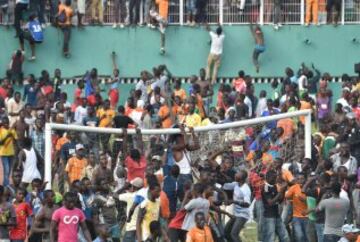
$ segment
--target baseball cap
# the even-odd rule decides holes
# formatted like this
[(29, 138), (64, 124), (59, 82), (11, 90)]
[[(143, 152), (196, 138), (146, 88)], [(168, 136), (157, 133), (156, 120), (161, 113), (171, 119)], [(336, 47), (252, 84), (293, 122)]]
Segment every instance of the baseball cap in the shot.
[(350, 112), (346, 114), (346, 118), (351, 119), (355, 119), (356, 117), (354, 113), (352, 112)]
[(159, 155), (155, 155), (151, 157), (153, 158), (150, 160), (156, 160), (161, 161), (161, 157)]
[(142, 188), (144, 184), (143, 179), (138, 177), (136, 178), (135, 178), (131, 181), (130, 182), (131, 185), (138, 188)]
[(77, 150), (84, 149), (84, 146), (81, 144), (76, 144), (75, 149)]
[(360, 229), (355, 226), (356, 225), (350, 224), (346, 224), (342, 226), (342, 231), (344, 234), (351, 233), (359, 233), (360, 231)]

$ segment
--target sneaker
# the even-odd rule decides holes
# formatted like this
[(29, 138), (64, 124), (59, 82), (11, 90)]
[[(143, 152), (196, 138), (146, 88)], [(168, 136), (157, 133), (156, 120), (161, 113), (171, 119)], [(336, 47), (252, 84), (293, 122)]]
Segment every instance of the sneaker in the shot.
[(274, 30), (278, 30), (279, 28), (279, 27), (276, 23), (274, 26)]
[(193, 20), (191, 24), (189, 24), (193, 27), (196, 26), (196, 22), (194, 21)]
[(124, 24), (120, 24), (119, 26), (121, 29), (125, 27)]
[(41, 25), (42, 29), (44, 29), (48, 26), (44, 23), (42, 24)]
[(112, 27), (114, 29), (118, 28), (117, 27), (117, 24), (115, 22)]
[(162, 47), (160, 49), (160, 54), (163, 55), (165, 54), (165, 49), (166, 48)]
[(305, 26), (308, 27), (309, 25), (309, 23), (305, 23)]
[(192, 23), (188, 20), (187, 19), (186, 25), (190, 26), (191, 24)]
[(151, 28), (152, 25), (149, 23), (147, 25), (148, 28)]
[(155, 29), (156, 27), (156, 26), (152, 24), (151, 23), (149, 27), (152, 29)]
[(29, 61), (35, 61), (36, 60), (36, 56), (31, 56), (29, 59)]
[(277, 24), (279, 28), (283, 26), (281, 25), (283, 24), (279, 23)]

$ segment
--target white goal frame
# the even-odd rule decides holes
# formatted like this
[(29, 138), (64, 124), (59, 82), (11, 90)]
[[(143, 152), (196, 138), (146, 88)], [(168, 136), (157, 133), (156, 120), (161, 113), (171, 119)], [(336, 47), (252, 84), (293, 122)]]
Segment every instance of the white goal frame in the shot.
[[(202, 127), (198, 127), (193, 130), (196, 132), (208, 132), (212, 130), (220, 130), (224, 129), (235, 128), (257, 124), (267, 123), (266, 122), (278, 120), (286, 118), (294, 118), (302, 116), (305, 117), (305, 158), (311, 158), (311, 131), (312, 127), (311, 122), (311, 110), (299, 110), (301, 111), (288, 112), (270, 116), (238, 121), (230, 123), (222, 124), (217, 124), (209, 126)], [(51, 165), (52, 161), (51, 156), (52, 148), (52, 140), (51, 138), (53, 130), (61, 130), (85, 132), (101, 133), (114, 134), (121, 134), (123, 129), (109, 128), (95, 127), (91, 127), (76, 125), (71, 125), (52, 123), (46, 123), (45, 128), (45, 170), (44, 181), (48, 182), (47, 185), (47, 189), (51, 189), (52, 175), (52, 167)], [(141, 129), (142, 134), (146, 135), (150, 135), (173, 134), (180, 133), (180, 129), (176, 128), (169, 128), (165, 129)], [(128, 134), (134, 134), (136, 133), (135, 129), (128, 129)]]

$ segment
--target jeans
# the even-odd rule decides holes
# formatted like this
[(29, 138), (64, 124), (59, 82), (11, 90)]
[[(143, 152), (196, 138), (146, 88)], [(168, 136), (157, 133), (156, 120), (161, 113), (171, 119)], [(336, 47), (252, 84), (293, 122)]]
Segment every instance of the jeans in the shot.
[(316, 223), (315, 226), (317, 237), (317, 242), (324, 242), (324, 224), (320, 224)]
[(20, 23), (22, 19), (22, 15), (24, 11), (26, 11), (28, 4), (21, 3), (17, 3), (15, 7), (15, 15), (14, 26), (16, 30), (16, 34), (19, 35), (21, 31), (21, 28)]
[(136, 239), (136, 231), (126, 231), (123, 238), (123, 242), (134, 242)]
[(120, 23), (124, 24), (127, 15), (126, 4), (125, 0), (117, 0), (113, 3), (115, 4), (114, 9), (115, 21), (116, 23)]
[(150, 0), (141, 0), (143, 1), (144, 15), (143, 13), (144, 17), (144, 22), (148, 24), (150, 23), (150, 11), (152, 3), (152, 1)]
[[(186, 237), (187, 231), (181, 230), (182, 229), (177, 229), (169, 228), (168, 233), (168, 234), (170, 241), (177, 241), (181, 240), (179, 241), (184, 242), (186, 241)], [(126, 242), (128, 241), (123, 241)]]
[(37, 14), (38, 18), (40, 23), (43, 24), (45, 23), (44, 13), (45, 9), (45, 1), (43, 0), (33, 0), (31, 1), (30, 2), (30, 7), (31, 11)]
[(254, 206), (254, 214), (255, 220), (257, 224), (257, 235), (258, 241), (263, 241), (264, 229), (264, 218), (263, 213), (264, 209), (262, 200), (256, 200)]
[[(103, 23), (103, 14), (104, 16), (103, 1), (101, 0), (92, 0), (91, 7), (91, 14), (92, 20), (97, 20), (101, 23)], [(97, 16), (98, 13), (98, 18)]]
[(307, 232), (306, 228), (307, 228), (308, 219), (306, 218), (300, 218), (294, 217), (293, 220), (293, 226), (295, 238), (296, 242), (308, 242), (307, 236)]
[(323, 236), (324, 241), (329, 242), (337, 242), (339, 241), (341, 237), (337, 235), (329, 234), (324, 234), (324, 238)]
[(55, 18), (57, 14), (58, 4), (59, 6), (59, 0), (49, 0), (50, 2), (50, 22), (54, 23), (55, 22)]
[(197, 12), (196, 17), (196, 22), (199, 23), (205, 23), (207, 22), (206, 9), (207, 5), (207, 1), (205, 0), (197, 0), (196, 5)]
[(225, 238), (230, 241), (235, 242), (241, 242), (240, 235), (239, 237), (242, 228), (243, 228), (248, 219), (241, 217), (237, 217), (233, 219), (232, 219), (226, 224), (225, 229)]
[(287, 242), (289, 241), (289, 237), (286, 229), (285, 226), (280, 217), (276, 218), (268, 218), (264, 217), (263, 230), (263, 241), (267, 241), (271, 242), (275, 241), (275, 236), (276, 234), (279, 238), (279, 242)]
[(68, 53), (69, 51), (69, 44), (71, 36), (71, 26), (65, 26), (61, 27), (61, 28), (63, 32), (64, 38), (63, 47), (63, 51), (64, 53)]
[(9, 178), (12, 166), (12, 164), (13, 156), (1, 156), (1, 157), (3, 168), (4, 177), (3, 184), (4, 187), (8, 185), (9, 185)]
[(193, 181), (192, 176), (191, 174), (180, 174), (178, 178), (178, 196), (181, 202), (183, 199), (185, 194), (184, 193), (184, 184), (188, 181)]
[[(130, 0), (129, 5), (129, 23), (131, 24), (135, 24), (139, 23), (140, 5), (140, 0)], [(134, 16), (134, 10), (135, 12), (135, 19)]]

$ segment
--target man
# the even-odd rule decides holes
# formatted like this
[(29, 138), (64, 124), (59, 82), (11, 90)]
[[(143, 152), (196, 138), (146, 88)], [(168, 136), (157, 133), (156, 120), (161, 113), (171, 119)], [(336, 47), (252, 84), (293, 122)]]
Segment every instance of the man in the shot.
[(308, 241), (307, 234), (307, 229), (308, 219), (306, 215), (307, 207), (306, 200), (306, 196), (302, 191), (302, 186), (304, 185), (305, 181), (305, 176), (301, 173), (297, 175), (296, 180), (296, 184), (290, 187), (286, 193), (285, 198), (293, 201), (293, 226), (294, 230), (295, 238), (297, 242), (306, 242)]
[(145, 241), (150, 235), (150, 226), (151, 222), (156, 221), (158, 221), (160, 217), (160, 202), (159, 198), (160, 196), (161, 188), (159, 184), (153, 183), (155, 184), (149, 184), (149, 188), (148, 192), (147, 197), (144, 201), (141, 202), (138, 214), (136, 226), (136, 230), (137, 240), (140, 241)]
[(185, 117), (183, 123), (184, 123), (189, 127), (196, 127), (201, 126), (201, 118), (199, 114), (195, 113), (195, 109), (196, 105), (194, 101), (190, 101), (188, 107), (188, 113)]
[(23, 149), (19, 152), (18, 157), (18, 169), (23, 169), (23, 172), (22, 183), (25, 188), (36, 178), (41, 179), (41, 175), (38, 166), (38, 160), (36, 152), (32, 146), (32, 140), (29, 138), (25, 138), (24, 141), (23, 145)]
[(213, 70), (211, 80), (211, 85), (214, 85), (216, 81), (217, 77), (218, 70), (220, 66), (221, 61), (221, 57), (223, 50), (223, 44), (225, 36), (223, 33), (223, 30), (221, 26), (217, 26), (216, 33), (212, 31), (211, 30), (208, 24), (206, 28), (209, 32), (211, 39), (211, 46), (210, 51), (207, 62), (206, 73), (206, 79), (209, 80), (211, 75), (210, 71), (213, 66)]
[(9, 123), (11, 127), (19, 118), (19, 114), (22, 109), (23, 109), (24, 105), (23, 101), (21, 100), (21, 96), (20, 92), (15, 92), (14, 97), (9, 99), (7, 103), (7, 110), (9, 118)]
[(58, 207), (54, 202), (55, 193), (51, 190), (45, 190), (44, 193), (43, 205), (42, 207), (36, 216), (31, 229), (31, 233), (42, 233), (42, 242), (49, 242), (50, 240), (50, 225), (53, 213), (58, 209)]
[(87, 160), (85, 157), (85, 153), (84, 146), (81, 144), (77, 144), (75, 150), (75, 156), (71, 157), (68, 161), (65, 168), (67, 180), (68, 180), (69, 184), (76, 180), (81, 180), (83, 177), (85, 173), (85, 169), (87, 165)]
[(91, 242), (92, 240), (89, 232), (86, 225), (85, 220), (85, 216), (83, 212), (79, 209), (75, 208), (75, 204), (78, 197), (76, 193), (71, 192), (67, 192), (64, 197), (64, 206), (58, 209), (53, 213), (50, 226), (50, 242), (56, 242), (56, 233), (58, 234), (57, 238), (57, 242), (78, 242), (78, 228), (80, 224), (80, 226), (87, 242)]
[(240, 170), (235, 176), (235, 182), (231, 183), (225, 183), (222, 189), (229, 190), (234, 190), (233, 196), (233, 200), (228, 202), (234, 204), (234, 214), (235, 218), (232, 218), (226, 225), (224, 229), (225, 233), (225, 237), (230, 241), (237, 242), (241, 242), (239, 236), (241, 231), (244, 227), (245, 223), (250, 219), (250, 209), (249, 209), (251, 201), (251, 192), (250, 188), (246, 182), (247, 178), (247, 172), (244, 170)]
[(38, 150), (39, 155), (43, 158), (44, 158), (45, 152), (45, 137), (43, 120), (38, 118), (35, 121), (35, 128), (31, 133), (31, 137), (33, 145), (33, 146), (37, 152)]
[(165, 54), (165, 33), (167, 25), (168, 5), (169, 4), (167, 0), (159, 0), (155, 2), (159, 5), (159, 13), (155, 10), (154, 9), (150, 10), (150, 15), (152, 18), (154, 20), (159, 23), (159, 30), (161, 39), (160, 48), (160, 54), (163, 55)]
[[(136, 178), (129, 182), (131, 186), (129, 191), (126, 192), (119, 195), (119, 199), (121, 202), (125, 202), (127, 205), (126, 214), (128, 217), (130, 213), (130, 209), (133, 207), (136, 194), (137, 191), (143, 187), (143, 179), (139, 178)], [(134, 211), (132, 216), (131, 217), (130, 221), (127, 221), (126, 225), (125, 230), (126, 231), (124, 235), (123, 242), (132, 242), (136, 240), (136, 224), (138, 211), (139, 207), (137, 206)]]
[[(110, 106), (110, 102), (108, 99), (104, 101), (103, 106), (102, 108), (98, 109), (96, 114), (99, 119), (99, 127), (103, 127), (108, 128), (112, 126), (113, 119), (115, 116), (115, 112)], [(110, 134), (100, 134), (100, 141), (104, 152), (107, 152), (108, 143), (110, 138)]]
[(18, 37), (20, 35), (21, 31), (21, 21), (23, 17), (23, 12), (25, 12), (27, 10), (29, 2), (29, 0), (17, 0), (16, 3), (14, 13), (15, 16), (14, 25), (16, 32), (16, 37)]
[(338, 241), (341, 242), (354, 242), (359, 240), (360, 236), (359, 237), (360, 230), (355, 225), (351, 224), (344, 224), (342, 227), (343, 237)]
[[(182, 230), (186, 231), (190, 231), (191, 229), (195, 227), (195, 215), (197, 212), (201, 212), (207, 215), (209, 214), (209, 212), (210, 204), (208, 200), (203, 197), (204, 188), (205, 188), (202, 184), (198, 183), (195, 183), (192, 188), (191, 193), (189, 192), (185, 195), (188, 195), (185, 197), (183, 201), (185, 205), (184, 208), (186, 211), (186, 215), (183, 222), (182, 226)], [(185, 201), (189, 201), (186, 204)], [(188, 199), (191, 197), (191, 200)]]
[(193, 228), (188, 232), (186, 242), (214, 242), (210, 228), (206, 225), (206, 223), (205, 216), (203, 212), (197, 212), (195, 215), (195, 219), (196, 227)]
[(96, 186), (96, 187), (100, 186), (100, 182), (104, 180), (108, 183), (111, 183), (113, 179), (113, 171), (109, 169), (108, 168), (108, 162), (106, 154), (102, 153), (101, 155), (100, 153), (100, 159), (99, 166), (96, 167), (94, 171), (92, 177), (92, 184)]
[(22, 174), (21, 170), (14, 170), (12, 173), (12, 183), (5, 187), (6, 188), (4, 194), (5, 196), (6, 194), (6, 200), (12, 202), (14, 198), (15, 200), (16, 193), (19, 188), (21, 188), (21, 184)]
[(44, 37), (41, 25), (37, 18), (35, 14), (33, 14), (29, 16), (29, 20), (24, 29), (19, 35), (20, 47), (22, 51), (25, 51), (24, 45), (24, 41), (25, 39), (29, 42), (31, 50), (31, 56), (29, 60), (33, 62), (36, 58), (35, 49), (35, 44), (39, 43), (43, 43)]
[(353, 157), (350, 153), (350, 147), (348, 143), (341, 143), (340, 145), (339, 152), (331, 156), (330, 158), (333, 163), (333, 168), (336, 173), (337, 171), (340, 166), (344, 166), (346, 167), (348, 171), (348, 175), (350, 179), (355, 178), (357, 173), (358, 162), (355, 157)]
[(255, 40), (255, 48), (253, 52), (253, 62), (255, 66), (257, 74), (259, 72), (260, 68), (258, 59), (260, 54), (264, 52), (266, 50), (263, 32), (262, 31), (260, 27), (260, 26), (257, 25), (254, 29), (254, 27), (251, 23), (250, 25), (250, 29), (253, 36)]
[(81, 98), (81, 105), (77, 106), (75, 110), (74, 118), (75, 124), (80, 125), (84, 124), (83, 123), (83, 120), (86, 116), (87, 118), (87, 99), (85, 98)]
[(325, 211), (325, 220), (324, 237), (324, 241), (329, 242), (338, 242), (342, 235), (341, 229), (344, 223), (347, 214), (350, 207), (350, 202), (348, 199), (340, 198), (341, 184), (336, 181), (332, 186), (332, 197), (328, 199), (325, 199), (320, 202), (318, 206), (317, 211)]
[[(82, 137), (83, 143), (88, 144), (88, 148), (94, 153), (97, 158), (99, 157), (99, 145), (100, 147), (98, 140), (99, 135), (96, 133), (87, 132), (89, 133), (85, 133)], [(95, 107), (92, 106), (88, 106), (87, 111), (87, 116), (83, 118), (83, 125), (85, 126), (94, 127), (98, 127), (99, 125), (99, 119), (96, 115)]]
[(9, 120), (6, 116), (2, 121), (2, 124), (0, 128), (0, 155), (2, 163), (4, 176), (3, 185), (5, 186), (9, 185), (9, 176), (11, 171), (13, 158), (14, 158), (15, 152), (14, 145), (15, 147), (15, 140), (17, 139), (17, 135), (15, 130), (9, 128)]
[(58, 21), (58, 24), (62, 31), (64, 36), (63, 47), (63, 55), (67, 58), (71, 57), (70, 56), (69, 45), (71, 33), (71, 22), (73, 14), (73, 11), (71, 5), (71, 0), (66, 0), (64, 5), (62, 2), (59, 6), (57, 21)]
[(25, 118), (26, 113), (24, 109), (22, 109), (19, 113), (19, 119), (15, 121), (15, 122), (12, 126), (13, 129), (16, 130), (17, 135), (18, 139), (17, 140), (17, 146), (20, 148), (22, 148), (24, 140), (27, 137), (29, 137), (29, 130), (30, 128), (28, 124), (26, 123)]
[(277, 174), (275, 171), (271, 170), (266, 173), (266, 183), (262, 191), (262, 195), (264, 206), (264, 238), (269, 241), (275, 241), (275, 235), (278, 235), (280, 242), (285, 242), (290, 241), (284, 224), (280, 216), (279, 211), (279, 204), (283, 201), (285, 190), (288, 186), (281, 186), (279, 193), (276, 186)]

